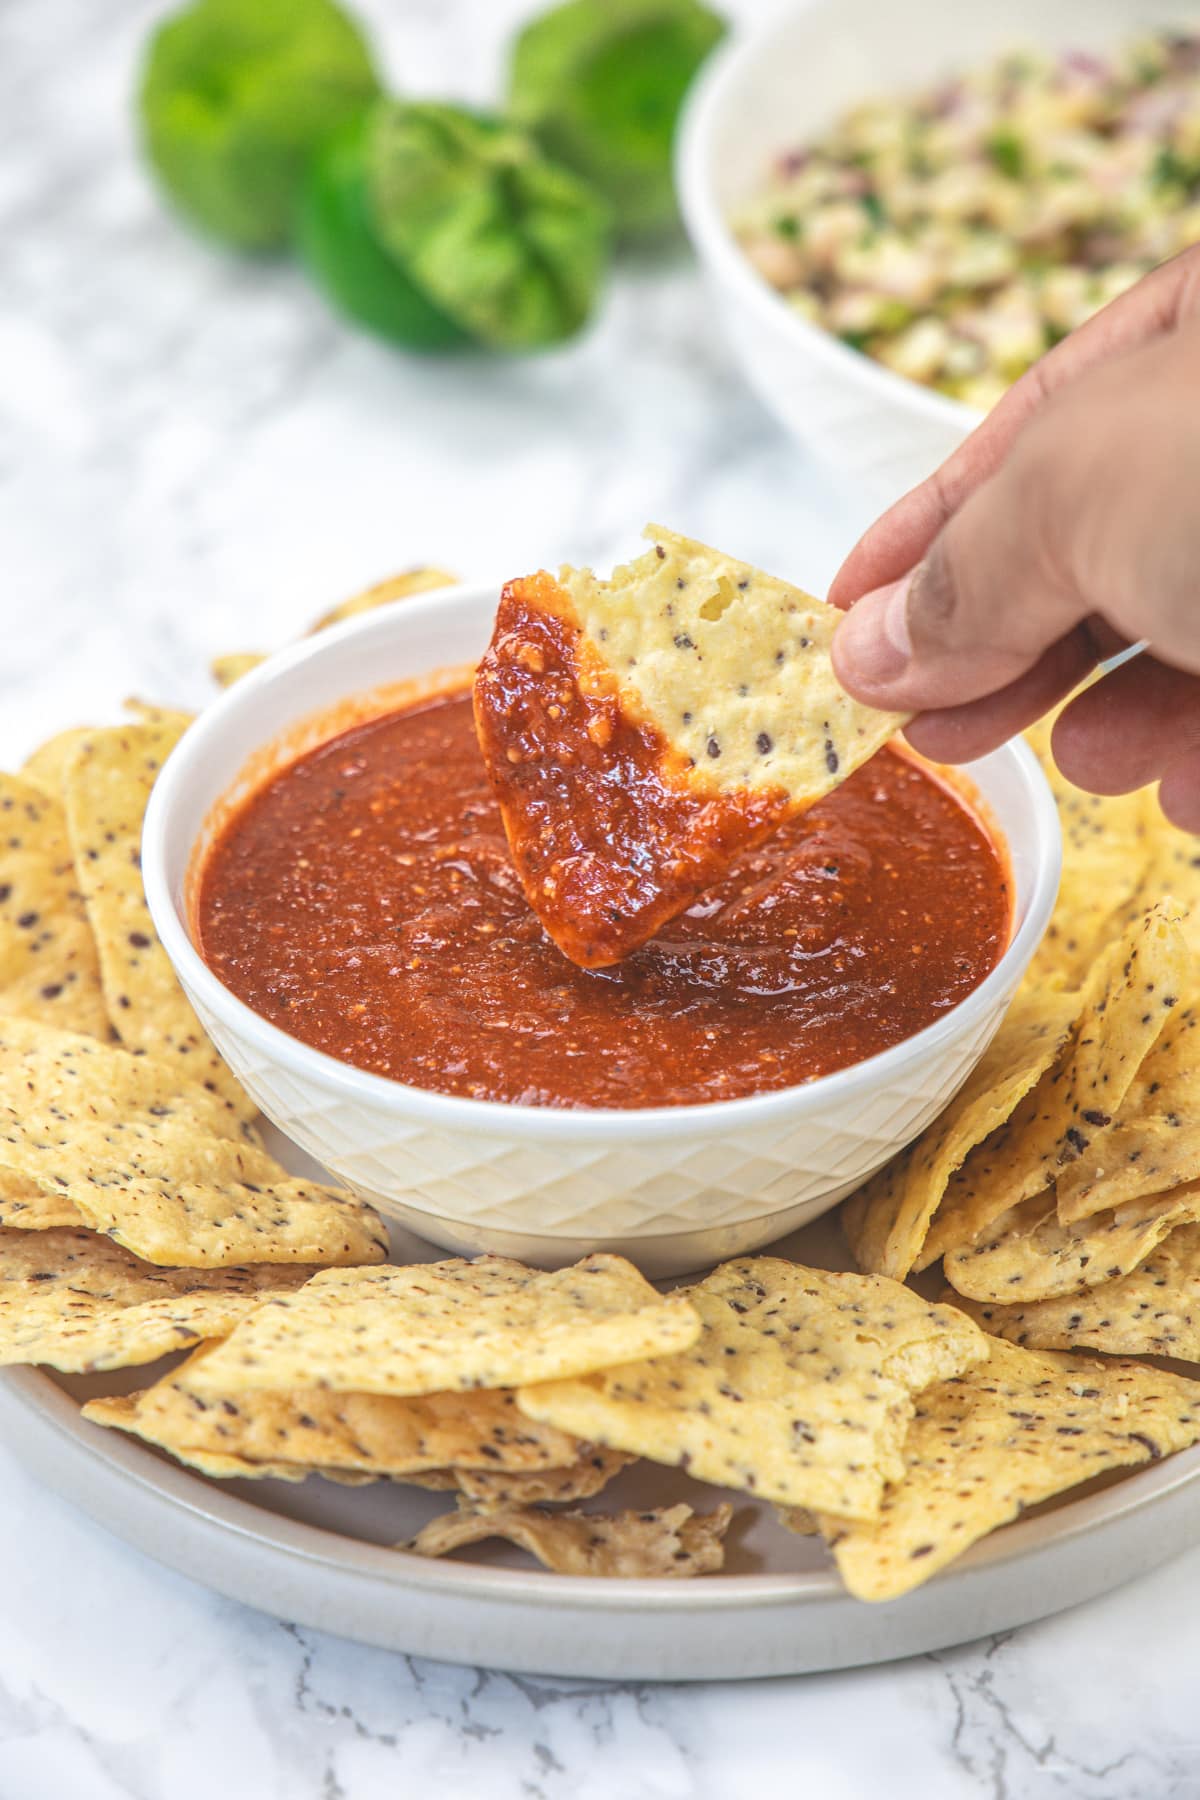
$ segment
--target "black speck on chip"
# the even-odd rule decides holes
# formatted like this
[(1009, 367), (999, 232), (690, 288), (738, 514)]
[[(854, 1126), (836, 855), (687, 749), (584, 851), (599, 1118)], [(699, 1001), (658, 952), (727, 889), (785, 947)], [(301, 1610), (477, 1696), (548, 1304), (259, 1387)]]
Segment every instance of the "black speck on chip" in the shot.
[(773, 740), (767, 732), (763, 731), (758, 734), (756, 740), (756, 748), (760, 754), (765, 755), (769, 753), (773, 746)]
[(718, 758), (721, 754), (721, 747), (718, 739), (714, 736), (710, 736), (706, 744), (707, 753), (710, 758)]
[(675, 634), (673, 641), (676, 647), (682, 649), (692, 649), (695, 647), (693, 641), (685, 631)]
[(128, 934), (128, 941), (134, 948), (145, 949), (151, 947), (152, 940), (146, 933), (139, 931), (133, 931)]
[(837, 774), (839, 767), (839, 758), (830, 738), (825, 739), (825, 760), (828, 771), (832, 774)]
[(666, 554), (665, 548), (660, 544), (655, 544), (655, 550), (656, 556), (661, 560), (665, 560)]

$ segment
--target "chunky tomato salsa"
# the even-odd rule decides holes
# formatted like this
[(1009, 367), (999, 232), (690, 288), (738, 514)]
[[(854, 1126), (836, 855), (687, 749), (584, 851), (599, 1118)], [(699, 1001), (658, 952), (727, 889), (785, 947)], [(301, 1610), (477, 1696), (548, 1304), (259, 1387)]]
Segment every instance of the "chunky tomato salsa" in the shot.
[(200, 873), (195, 905), (202, 953), (219, 976), (255, 1010), (298, 1038), (355, 1066), (425, 1088), (481, 1099), (557, 1107), (630, 1107), (714, 1101), (779, 1089), (851, 1064), (906, 1039), (963, 999), (995, 965), (1006, 943), (1011, 908), (1006, 870), (985, 829), (958, 797), (901, 754), (884, 749), (818, 806), (739, 858), (729, 873), (634, 954), (611, 968), (585, 970), (569, 962), (545, 934), (522, 893), (476, 740), (469, 692), (439, 697), (360, 725), (282, 768), (222, 826)]

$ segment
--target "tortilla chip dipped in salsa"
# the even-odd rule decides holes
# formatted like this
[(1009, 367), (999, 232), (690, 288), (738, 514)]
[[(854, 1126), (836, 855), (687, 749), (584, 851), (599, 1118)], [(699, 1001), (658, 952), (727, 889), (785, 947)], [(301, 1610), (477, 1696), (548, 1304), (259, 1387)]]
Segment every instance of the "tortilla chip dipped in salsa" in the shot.
[(584, 968), (608, 967), (642, 944), (724, 875), (737, 857), (830, 792), (885, 744), (904, 720), (851, 701), (835, 678), (829, 653), (839, 612), (774, 577), (673, 533), (651, 526), (653, 548), (604, 583), (587, 570), (537, 574), (511, 583), (503, 591), (491, 643), (475, 675), (474, 700), (477, 731), (515, 864), (529, 903), (563, 954)]

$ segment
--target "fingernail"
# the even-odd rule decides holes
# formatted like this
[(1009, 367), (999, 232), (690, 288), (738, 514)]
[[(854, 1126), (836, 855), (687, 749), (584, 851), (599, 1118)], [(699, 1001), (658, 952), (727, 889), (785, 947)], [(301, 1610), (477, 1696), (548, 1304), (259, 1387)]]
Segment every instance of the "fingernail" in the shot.
[(912, 577), (911, 573), (899, 581), (864, 595), (850, 611), (837, 633), (838, 667), (848, 682), (875, 689), (893, 683), (903, 675), (911, 660), (912, 646), (907, 617), (907, 606)]

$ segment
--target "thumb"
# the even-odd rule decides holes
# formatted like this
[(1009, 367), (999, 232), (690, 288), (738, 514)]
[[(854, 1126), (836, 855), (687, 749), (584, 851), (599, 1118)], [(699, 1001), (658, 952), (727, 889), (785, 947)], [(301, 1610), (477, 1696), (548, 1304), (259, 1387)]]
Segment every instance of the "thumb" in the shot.
[(1181, 332), (1110, 364), (1058, 396), (1026, 427), (998, 471), (972, 493), (936, 538), (923, 562), (898, 581), (864, 595), (839, 626), (833, 648), (838, 678), (856, 698), (887, 709), (920, 712), (958, 707), (1016, 683), (1078, 625), (1097, 616), (1126, 639), (1150, 638), (1161, 659), (1188, 670), (1200, 669), (1200, 611), (1195, 572), (1200, 553), (1194, 498), (1200, 478), (1200, 423), (1186, 398), (1189, 376), (1200, 375), (1200, 332), (1187, 344)]

